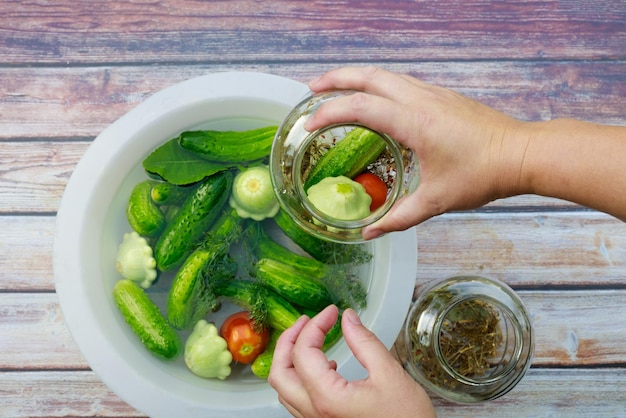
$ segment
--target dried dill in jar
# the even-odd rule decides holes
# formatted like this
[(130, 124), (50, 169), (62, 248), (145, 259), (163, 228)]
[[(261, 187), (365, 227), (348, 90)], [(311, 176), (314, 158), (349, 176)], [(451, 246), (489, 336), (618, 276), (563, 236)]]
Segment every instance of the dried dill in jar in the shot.
[(397, 353), (405, 368), (417, 381), (436, 394), (453, 401), (470, 403), (494, 399), (510, 391), (523, 376), (530, 365), (533, 349), (532, 332), (530, 319), (521, 301), (512, 289), (498, 281), (481, 277), (455, 277), (437, 283), (422, 293), (412, 307), (406, 319), (403, 334), (396, 347)]

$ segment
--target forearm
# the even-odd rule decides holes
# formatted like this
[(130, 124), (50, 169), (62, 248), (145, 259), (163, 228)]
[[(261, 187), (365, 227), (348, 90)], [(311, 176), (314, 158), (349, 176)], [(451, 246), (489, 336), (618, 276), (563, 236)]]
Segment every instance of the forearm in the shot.
[(626, 127), (607, 126), (567, 119), (560, 119), (551, 121), (524, 124), (528, 140), (528, 145), (521, 164), (523, 188), (526, 192), (544, 196), (560, 198), (608, 213), (626, 222)]

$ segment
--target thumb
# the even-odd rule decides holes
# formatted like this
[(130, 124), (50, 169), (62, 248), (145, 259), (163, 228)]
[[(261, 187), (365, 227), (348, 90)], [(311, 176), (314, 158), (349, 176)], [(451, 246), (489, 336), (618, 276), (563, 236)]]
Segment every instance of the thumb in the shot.
[(370, 375), (374, 374), (378, 371), (383, 371), (389, 369), (389, 362), (397, 362), (383, 343), (369, 330), (363, 325), (355, 311), (351, 309), (346, 309), (343, 314), (342, 319), (342, 328), (344, 339), (354, 356), (367, 371)]

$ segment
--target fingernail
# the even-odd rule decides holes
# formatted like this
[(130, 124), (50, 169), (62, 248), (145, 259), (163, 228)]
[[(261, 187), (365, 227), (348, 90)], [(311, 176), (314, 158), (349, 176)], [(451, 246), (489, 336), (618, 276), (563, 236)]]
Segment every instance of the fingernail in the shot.
[(308, 85), (311, 86), (317, 84), (318, 80), (319, 81), (321, 77), (322, 76), (315, 78), (309, 81)]
[(369, 240), (374, 239), (382, 235), (383, 231), (379, 229), (371, 228), (373, 229), (367, 228), (362, 231), (363, 237), (364, 239)]
[(309, 129), (310, 124), (309, 119), (310, 121), (310, 118), (306, 120), (303, 126), (304, 130), (310, 133), (311, 131), (311, 129)]
[(354, 310), (350, 309), (346, 309), (343, 315), (352, 323), (356, 325), (362, 325), (362, 323), (359, 317)]

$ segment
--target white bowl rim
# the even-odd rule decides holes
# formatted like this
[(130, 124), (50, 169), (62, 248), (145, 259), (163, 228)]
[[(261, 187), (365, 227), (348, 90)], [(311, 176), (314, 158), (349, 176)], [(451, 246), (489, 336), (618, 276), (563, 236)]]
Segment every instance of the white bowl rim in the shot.
[[(286, 414), (269, 385), (259, 397), (272, 399), (265, 405), (247, 405), (243, 402), (238, 402), (237, 393), (220, 393), (224, 405), (214, 405), (209, 402), (192, 402), (164, 390), (155, 382), (131, 371), (133, 366), (124, 356), (119, 356), (114, 345), (105, 338), (95, 338), (91, 330), (96, 329), (98, 320), (90, 308), (85, 281), (81, 279), (81, 249), (76, 243), (80, 241), (88, 201), (93, 192), (89, 177), (101, 175), (107, 161), (116, 156), (111, 151), (120, 146), (145, 124), (196, 102), (226, 98), (240, 98), (276, 101), (293, 107), (309, 92), (305, 85), (294, 80), (270, 74), (244, 71), (212, 73), (187, 80), (157, 92), (109, 126), (96, 138), (77, 165), (69, 180), (57, 214), (53, 253), (55, 286), (65, 321), (81, 353), (91, 367), (107, 386), (132, 406), (152, 416), (238, 416), (273, 417)], [(377, 291), (382, 292), (382, 302), (376, 310), (368, 308), (361, 319), (390, 349), (399, 332), (411, 301), (417, 266), (417, 245), (415, 231), (411, 229), (391, 234), (374, 241), (374, 253), (387, 254), (388, 260), (377, 274), (384, 274), (393, 280), (393, 287), (387, 283)], [(358, 362), (344, 346), (342, 354), (346, 359), (339, 366), (339, 371), (348, 379), (362, 378), (365, 374)]]

